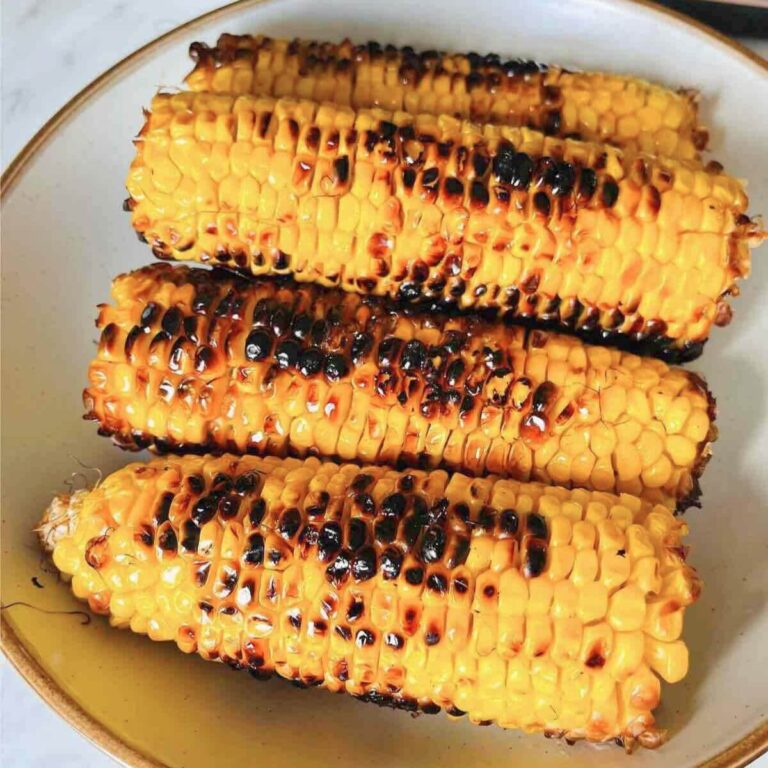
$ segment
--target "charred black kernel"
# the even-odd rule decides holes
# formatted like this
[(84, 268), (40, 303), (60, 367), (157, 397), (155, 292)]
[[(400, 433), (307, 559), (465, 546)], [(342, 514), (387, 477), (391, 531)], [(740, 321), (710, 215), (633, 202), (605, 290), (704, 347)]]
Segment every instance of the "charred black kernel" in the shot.
[(203, 373), (209, 369), (215, 358), (215, 354), (212, 348), (205, 345), (202, 345), (196, 350), (194, 364), (195, 370), (199, 373)]
[(324, 373), (326, 377), (329, 381), (337, 381), (346, 376), (348, 372), (348, 368), (346, 360), (343, 355), (337, 353), (333, 353), (326, 356), (323, 367)]
[(230, 290), (221, 300), (214, 311), (214, 317), (230, 317), (233, 311), (235, 303), (235, 295), (233, 290)]
[(174, 494), (170, 492), (165, 492), (160, 498), (154, 513), (154, 523), (158, 526), (165, 522), (169, 519), (169, 513), (171, 505), (174, 499)]
[(269, 562), (276, 567), (280, 563), (283, 558), (283, 552), (279, 549), (275, 547), (269, 550), (268, 557)]
[(426, 530), (423, 538), (421, 548), (421, 559), (426, 563), (434, 563), (441, 559), (444, 553), (446, 538), (444, 530), (438, 526), (432, 526)]
[(334, 172), (336, 177), (341, 184), (348, 182), (350, 165), (348, 156), (344, 155), (336, 158), (333, 162)]
[(201, 494), (205, 489), (205, 483), (204, 478), (200, 475), (191, 475), (186, 478), (187, 486), (191, 493), (196, 494)]
[(436, 593), (443, 594), (447, 591), (448, 585), (447, 579), (444, 575), (437, 573), (431, 573), (427, 579), (427, 588)]
[(433, 646), (439, 643), (440, 639), (440, 635), (438, 631), (434, 629), (429, 629), (425, 634), (424, 639), (426, 646)]
[(422, 185), (427, 186), (434, 184), (438, 179), (439, 175), (439, 171), (437, 167), (433, 167), (423, 171), (422, 176)]
[(545, 216), (549, 215), (551, 211), (551, 203), (550, 199), (546, 193), (542, 191), (537, 191), (533, 197), (533, 205), (536, 210)]
[(298, 363), (298, 369), (301, 374), (306, 377), (313, 376), (321, 370), (323, 363), (323, 355), (317, 348), (310, 348), (300, 353)]
[(199, 544), (200, 534), (200, 529), (193, 520), (185, 520), (182, 526), (181, 535), (181, 549), (187, 552), (192, 552), (197, 550)]
[(466, 715), (466, 712), (454, 706), (452, 706), (446, 709), (446, 714), (452, 717), (460, 717)]
[[(381, 506), (381, 514), (394, 516), (399, 518), (404, 514), (406, 507), (406, 497), (401, 493), (393, 493), (383, 499)], [(405, 478), (400, 479), (404, 480)]]
[(191, 516), (192, 521), (198, 526), (202, 526), (214, 518), (217, 510), (219, 498), (214, 494), (200, 498), (194, 505), (192, 509)]
[(423, 520), (418, 516), (412, 514), (405, 522), (403, 529), (403, 534), (405, 542), (408, 546), (413, 546), (418, 538), (423, 526)]
[(355, 598), (351, 601), (346, 614), (346, 618), (348, 622), (353, 623), (363, 615), (365, 607), (363, 600)]
[(300, 545), (305, 548), (308, 548), (317, 544), (319, 540), (319, 530), (312, 524), (306, 524), (299, 535), (298, 541)]
[(254, 492), (257, 485), (257, 478), (258, 476), (256, 472), (248, 472), (236, 477), (234, 484), (234, 489), (237, 494), (244, 496)]
[[(413, 490), (413, 486), (415, 485), (413, 475), (403, 475), (397, 483), (397, 487), (402, 491), (408, 492)], [(403, 504), (405, 504), (405, 498), (403, 498)]]
[(496, 594), (496, 589), (493, 584), (489, 584), (484, 587), (483, 591), (483, 595), (487, 598), (493, 598)]
[(310, 505), (307, 509), (307, 514), (311, 517), (315, 517), (324, 515), (331, 496), (325, 491), (321, 491), (317, 496), (317, 503)]
[(549, 405), (553, 402), (557, 394), (557, 388), (555, 384), (549, 381), (545, 381), (537, 387), (533, 394), (532, 403), (532, 408), (535, 413), (543, 413)]
[(586, 200), (590, 199), (594, 194), (597, 188), (598, 180), (597, 174), (590, 168), (584, 168), (580, 170), (578, 186), (578, 195), (582, 198)]
[(266, 510), (266, 502), (262, 497), (253, 501), (250, 508), (249, 515), (249, 520), (252, 527), (256, 527), (260, 525), (264, 517)]
[(414, 566), (405, 570), (405, 579), (407, 583), (413, 586), (416, 586), (422, 583), (424, 579), (424, 569), (418, 566)]
[(461, 359), (457, 359), (450, 362), (447, 367), (445, 373), (446, 383), (451, 387), (457, 384), (465, 370), (465, 364)]
[(406, 302), (415, 302), (421, 295), (422, 289), (418, 282), (407, 281), (402, 283), (399, 287), (397, 297), (399, 301)]
[(312, 326), (312, 319), (307, 313), (300, 313), (295, 316), (292, 325), (292, 331), (294, 336), (303, 341), (309, 334)]
[(376, 506), (372, 497), (368, 494), (359, 494), (354, 497), (354, 502), (358, 509), (364, 514), (370, 516), (375, 514), (376, 510)]
[(174, 337), (178, 333), (182, 325), (183, 317), (179, 309), (175, 307), (170, 307), (165, 313), (162, 319), (161, 324), (162, 330)]
[(460, 180), (454, 177), (449, 177), (445, 179), (443, 186), (446, 194), (452, 196), (462, 196), (464, 192), (464, 185)]
[(205, 613), (209, 615), (213, 612), (213, 606), (209, 603), (205, 601), (200, 601), (197, 606)]
[(477, 525), (485, 531), (491, 532), (495, 526), (496, 518), (496, 510), (488, 506), (483, 506), (478, 513)]
[(408, 168), (403, 171), (402, 178), (403, 184), (406, 189), (412, 189), (415, 184), (416, 178), (416, 171), (412, 168)]
[(418, 283), (422, 283), (426, 281), (429, 276), (429, 268), (427, 264), (421, 260), (416, 260), (411, 267), (411, 273), (414, 279)]
[(229, 520), (234, 518), (238, 513), (241, 499), (236, 495), (232, 494), (222, 498), (219, 502), (218, 507), (219, 516), (224, 520)]
[(383, 578), (386, 580), (394, 580), (399, 576), (403, 562), (403, 556), (401, 552), (394, 547), (388, 547), (381, 555), (380, 565)]
[(427, 350), (423, 343), (415, 339), (406, 342), (400, 360), (400, 365), (403, 370), (408, 371), (414, 370), (414, 371), (423, 369), (427, 361)]
[(485, 184), (479, 180), (472, 180), (470, 187), (470, 200), (472, 204), (478, 207), (484, 207), (488, 205), (490, 198), (488, 190)]
[(546, 542), (536, 539), (532, 539), (528, 541), (523, 571), (526, 578), (532, 578), (540, 575), (544, 570), (546, 566), (547, 556), (547, 549)]
[(217, 295), (215, 291), (208, 289), (201, 289), (195, 296), (192, 303), (192, 310), (197, 314), (206, 314), (209, 308)]
[(232, 488), (233, 484), (231, 475), (219, 471), (213, 479), (211, 486), (212, 491), (229, 492)]
[(469, 587), (467, 580), (463, 577), (456, 577), (453, 581), (453, 587), (455, 591), (459, 594), (464, 594), (468, 591)]
[(368, 580), (372, 578), (376, 575), (376, 554), (372, 547), (368, 546), (363, 548), (355, 554), (352, 564), (352, 571), (353, 577), (356, 581), (360, 582)]
[(457, 537), (454, 543), (453, 550), (447, 561), (448, 567), (453, 568), (464, 564), (466, 561), (469, 554), (470, 546), (470, 541), (468, 537), (460, 536), (462, 537)]
[(331, 583), (338, 586), (347, 579), (350, 569), (351, 553), (343, 549), (326, 569), (326, 577)]
[[(118, 332), (118, 326), (114, 323), (110, 323), (104, 327), (100, 337), (100, 347), (111, 350)], [(156, 342), (159, 336), (163, 335), (161, 341), (164, 341), (167, 334), (161, 332), (155, 336), (152, 342), (153, 346)]]
[(452, 297), (457, 298), (464, 294), (466, 290), (466, 284), (463, 280), (459, 279), (459, 280), (454, 281), (449, 290), (449, 293)]
[(524, 153), (517, 153), (507, 161), (506, 167), (508, 182), (513, 188), (520, 189), (526, 189), (530, 183), (533, 175), (534, 167), (534, 162), (528, 154)]
[(275, 358), (279, 367), (283, 369), (293, 368), (297, 365), (301, 348), (297, 342), (289, 339), (280, 342), (277, 346), (275, 353)]
[(175, 531), (170, 525), (161, 530), (157, 538), (157, 545), (160, 550), (167, 552), (176, 551), (178, 548), (178, 539)]
[(347, 641), (351, 639), (352, 635), (351, 630), (347, 627), (343, 625), (336, 625), (336, 626), (334, 631), (343, 639)]
[(362, 493), (367, 489), (374, 480), (373, 475), (362, 472), (357, 475), (350, 485), (350, 489), (356, 493)]
[(575, 170), (572, 164), (565, 162), (557, 162), (550, 181), (552, 194), (559, 197), (567, 195), (572, 191), (575, 181)]
[(538, 538), (547, 539), (547, 526), (545, 518), (539, 514), (533, 513), (528, 515), (526, 523), (526, 527), (529, 533)]
[(609, 178), (604, 181), (602, 188), (601, 195), (602, 203), (607, 207), (613, 207), (617, 200), (619, 195), (619, 188), (617, 183), (613, 179)]
[(297, 532), (301, 524), (301, 515), (297, 508), (293, 507), (284, 511), (280, 518), (277, 530), (280, 535), (287, 540), (291, 540)]
[(511, 509), (506, 509), (501, 513), (500, 520), (500, 530), (505, 533), (512, 535), (517, 533), (519, 525), (519, 519), (517, 513)]
[(350, 352), (353, 361), (356, 365), (363, 357), (369, 353), (373, 345), (373, 339), (370, 334), (361, 332), (356, 332), (353, 337)]
[(307, 132), (305, 139), (307, 146), (312, 149), (316, 149), (319, 145), (320, 135), (320, 131), (319, 127), (312, 125)]
[(255, 362), (265, 359), (270, 354), (272, 347), (272, 338), (266, 331), (260, 330), (253, 330), (248, 336), (245, 343), (245, 356), (247, 360)]
[(379, 131), (383, 138), (388, 138), (394, 136), (397, 131), (397, 125), (389, 121), (382, 120), (379, 124)]
[(441, 524), (445, 521), (446, 515), (449, 505), (449, 500), (444, 497), (436, 500), (430, 508), (427, 515), (427, 519), (430, 524)]
[(353, 551), (359, 549), (366, 542), (368, 529), (364, 521), (359, 518), (352, 518), (348, 521), (347, 528), (347, 547)]
[(324, 320), (317, 320), (312, 324), (311, 337), (313, 343), (318, 346), (325, 340), (329, 332), (329, 324)]
[(391, 632), (387, 632), (384, 638), (384, 641), (387, 646), (397, 649), (401, 649), (404, 645), (405, 642), (403, 637), (399, 633)]
[(543, 128), (545, 133), (552, 135), (556, 135), (560, 133), (562, 125), (562, 118), (560, 110), (550, 110), (545, 117)]
[(506, 141), (500, 141), (492, 161), (493, 174), (501, 181), (510, 184), (514, 170), (514, 160), (516, 153), (513, 145)]
[(377, 358), (379, 366), (385, 368), (391, 367), (396, 361), (403, 344), (402, 340), (396, 337), (388, 336), (382, 340), (379, 345)]
[(484, 176), (490, 164), (490, 160), (488, 156), (478, 151), (473, 152), (472, 160), (473, 168), (475, 176), (479, 178)]
[(462, 399), (459, 409), (461, 413), (467, 413), (471, 411), (474, 405), (474, 398), (470, 395), (465, 395)]
[(361, 648), (366, 646), (370, 646), (374, 645), (376, 636), (372, 630), (364, 629), (359, 629), (355, 637), (356, 645)]
[(335, 522), (330, 522), (323, 525), (320, 531), (318, 542), (318, 555), (321, 560), (325, 560), (340, 550), (342, 541), (342, 531), (340, 525)]
[(386, 517), (376, 521), (374, 528), (374, 537), (377, 542), (384, 544), (389, 544), (394, 540), (396, 533), (397, 525), (395, 519), (392, 517)]
[(153, 302), (149, 302), (144, 308), (140, 316), (140, 325), (144, 330), (148, 330), (156, 320), (159, 313), (159, 306)]
[(444, 142), (438, 142), (437, 147), (438, 156), (442, 158), (449, 158), (451, 150), (453, 146), (453, 141), (449, 140)]
[(288, 308), (278, 305), (271, 314), (270, 321), (271, 328), (276, 337), (284, 336), (288, 330), (290, 322), (290, 317)]

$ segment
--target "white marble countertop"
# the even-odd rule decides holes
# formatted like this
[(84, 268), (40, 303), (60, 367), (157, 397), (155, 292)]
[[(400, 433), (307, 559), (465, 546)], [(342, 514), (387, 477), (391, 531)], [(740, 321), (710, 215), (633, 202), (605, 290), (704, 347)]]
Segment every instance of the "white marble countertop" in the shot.
[[(221, 0), (53, 0), (17, 0), (3, 3), (0, 19), (2, 58), (2, 129), (0, 153), (3, 169), (47, 119), (83, 87), (113, 64), (147, 42), (187, 20), (221, 5)], [(41, 701), (0, 655), (0, 764), (5, 768), (41, 768), (54, 765), (58, 768), (115, 768), (115, 761), (102, 753), (72, 729)], [(768, 56), (768, 41), (753, 46), (762, 56)], [(754, 768), (768, 768), (767, 756), (754, 763)]]

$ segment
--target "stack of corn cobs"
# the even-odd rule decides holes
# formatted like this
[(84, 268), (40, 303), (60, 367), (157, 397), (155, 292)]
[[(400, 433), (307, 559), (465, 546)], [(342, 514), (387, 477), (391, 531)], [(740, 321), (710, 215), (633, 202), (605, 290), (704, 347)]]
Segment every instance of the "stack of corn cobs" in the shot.
[(575, 72), (495, 57), (224, 35), (215, 48), (195, 43), (187, 91), (154, 96), (127, 179), (132, 225), (159, 259), (204, 262), (215, 269), (157, 264), (117, 277), (96, 321), (102, 335), (84, 396), (88, 417), (124, 448), (154, 447), (163, 456), (119, 470), (92, 489), (55, 498), (41, 525), (43, 541), (77, 596), (121, 626), (265, 677), (272, 674), (383, 704), (577, 739), (656, 747), (666, 736), (653, 722), (662, 682), (676, 683), (686, 674), (689, 654), (681, 637), (684, 613), (701, 589), (683, 542), (688, 526), (675, 514), (698, 501), (698, 482), (715, 436), (714, 401), (701, 377), (675, 365), (699, 356), (712, 326), (730, 321), (728, 300), (750, 268), (750, 247), (763, 239), (740, 182), (700, 158), (707, 134), (697, 122), (696, 96), (623, 76)]

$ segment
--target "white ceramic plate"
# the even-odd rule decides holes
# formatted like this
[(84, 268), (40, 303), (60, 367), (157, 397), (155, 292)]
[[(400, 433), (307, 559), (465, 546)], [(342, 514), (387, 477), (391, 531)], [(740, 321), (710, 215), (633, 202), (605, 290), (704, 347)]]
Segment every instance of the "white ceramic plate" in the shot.
[[(477, 0), (363, 1), (276, 0), (236, 4), (189, 24), (135, 54), (89, 87), (44, 128), (6, 173), (3, 203), (2, 370), (2, 602), (22, 600), (51, 611), (79, 608), (65, 587), (42, 571), (31, 528), (50, 497), (81, 463), (110, 470), (129, 460), (81, 419), (80, 393), (93, 349), (95, 304), (106, 299), (113, 275), (152, 260), (147, 248), (138, 243), (121, 208), (125, 172), (132, 155), (131, 139), (141, 122), (140, 112), (158, 85), (178, 85), (189, 68), (186, 49), (194, 38), (213, 42), (222, 31), (368, 40), (461, 50), (494, 51), (576, 66), (635, 73), (675, 85), (697, 86), (702, 92), (704, 117), (712, 129), (712, 151), (735, 175), (748, 177), (753, 211), (768, 211), (768, 69), (735, 47), (667, 13), (625, 0)], [(615, 765), (624, 759), (617, 748), (575, 747), (492, 728), (483, 729), (437, 717), (412, 718), (320, 692), (300, 692), (279, 681), (263, 684), (142, 638), (110, 630), (103, 620), (82, 627), (75, 616), (47, 615), (19, 606), (3, 612), (4, 649), (45, 698), (97, 742), (132, 765), (207, 766), (298, 764), (312, 766), (439, 764), (444, 768), (515, 764), (537, 768)], [(658, 717), (674, 734), (662, 751), (635, 754), (632, 766), (742, 766), (768, 743), (768, 472), (768, 315), (762, 294), (768, 285), (768, 268), (757, 253), (753, 278), (745, 285), (732, 327), (718, 332), (696, 367), (706, 374), (720, 404), (720, 439), (704, 482), (704, 510), (689, 513), (693, 561), (707, 585), (700, 603), (688, 612), (686, 634), (693, 658), (687, 681), (667, 690)], [(36, 590), (29, 580), (36, 574), (48, 588)]]

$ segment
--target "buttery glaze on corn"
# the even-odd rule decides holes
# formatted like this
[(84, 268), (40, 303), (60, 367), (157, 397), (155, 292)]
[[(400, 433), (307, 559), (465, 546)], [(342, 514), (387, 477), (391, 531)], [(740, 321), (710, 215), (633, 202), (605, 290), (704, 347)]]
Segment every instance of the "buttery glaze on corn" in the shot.
[(731, 318), (726, 296), (734, 292), (736, 279), (749, 273), (749, 244), (758, 226), (745, 215), (747, 199), (739, 183), (712, 166), (705, 170), (694, 163), (656, 158), (631, 158), (613, 147), (548, 137), (528, 129), (476, 125), (451, 118), (344, 108), (304, 101), (199, 93), (158, 94), (142, 131), (127, 182), (133, 226), (158, 257), (209, 261), (242, 267), (256, 274), (291, 274), (295, 279), (413, 302), (446, 303), (474, 309), (484, 308), (575, 331), (588, 339), (628, 345), (675, 361), (697, 357), (713, 323), (724, 324)]
[(605, 141), (632, 151), (694, 160), (707, 143), (707, 131), (698, 125), (696, 93), (689, 90), (674, 91), (637, 78), (597, 72), (575, 72), (522, 60), (502, 61), (498, 55), (451, 54), (435, 51), (416, 52), (411, 48), (383, 47), (375, 42), (356, 46), (347, 39), (340, 44), (301, 40), (272, 39), (268, 37), (223, 34), (213, 49), (203, 43), (193, 43), (189, 51), (197, 64), (185, 81), (190, 90), (281, 97), (299, 97), (359, 108), (377, 107), (414, 114), (445, 114), (483, 122), (532, 127), (557, 136), (578, 136), (591, 141)]
[(526, 480), (628, 493), (685, 507), (698, 498), (698, 476), (709, 455), (715, 405), (701, 377), (656, 360), (585, 344), (572, 337), (484, 322), (476, 318), (396, 312), (380, 300), (295, 283), (244, 280), (226, 272), (157, 264), (117, 278), (113, 285), (114, 305), (102, 305), (97, 323), (102, 336), (84, 394), (87, 416), (125, 447), (143, 447), (152, 442), (163, 450), (312, 454), (370, 463), (458, 469), (478, 476), (488, 472)]
[(694, 570), (685, 564), (685, 524), (668, 509), (627, 497), (443, 472), (408, 472), (290, 459), (187, 456), (131, 465), (111, 475), (94, 490), (55, 499), (40, 528), (43, 543), (77, 595), (114, 624), (159, 640), (175, 641), (180, 649), (267, 677), (274, 672), (303, 686), (319, 685), (389, 706), (469, 716), (472, 721), (578, 739), (658, 746), (666, 735), (654, 725), (653, 709), (660, 703), (660, 678), (674, 684), (687, 674), (688, 651), (681, 637), (684, 611), (698, 596), (700, 585)]

